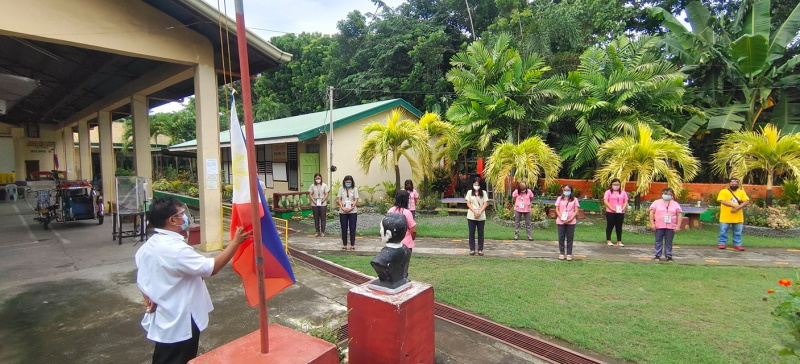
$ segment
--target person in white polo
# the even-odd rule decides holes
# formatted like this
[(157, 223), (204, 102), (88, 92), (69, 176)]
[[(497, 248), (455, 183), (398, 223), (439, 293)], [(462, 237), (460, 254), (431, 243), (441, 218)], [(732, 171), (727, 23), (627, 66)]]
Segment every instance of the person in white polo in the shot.
[(138, 269), (137, 276), (137, 283), (144, 296), (145, 315), (142, 324), (147, 333), (147, 338), (155, 342), (155, 347), (152, 359), (154, 363), (186, 363), (197, 356), (200, 332), (208, 326), (208, 313), (214, 309), (203, 278), (215, 275), (229, 262), (240, 244), (251, 236), (251, 232), (244, 232), (240, 226), (229, 245), (220, 253), (212, 258), (205, 257), (186, 244), (183, 237), (180, 233), (188, 228), (189, 220), (185, 212), (185, 206), (175, 198), (157, 198), (153, 199), (149, 212), (149, 218), (156, 232), (136, 253), (135, 260)]

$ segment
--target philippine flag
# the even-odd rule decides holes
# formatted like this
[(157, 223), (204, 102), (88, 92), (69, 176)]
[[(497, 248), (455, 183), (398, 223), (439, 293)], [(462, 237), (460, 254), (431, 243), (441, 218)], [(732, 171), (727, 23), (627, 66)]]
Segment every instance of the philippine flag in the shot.
[[(252, 230), (251, 204), (250, 183), (258, 183), (257, 176), (249, 176), (247, 155), (244, 136), (237, 115), (234, 101), (231, 106), (230, 135), (233, 190), (231, 226), (231, 240), (239, 226), (244, 226), (247, 231)], [(291, 265), (271, 216), (262, 190), (259, 185), (258, 192), (258, 199), (260, 222), (262, 237), (265, 293), (267, 300), (284, 289), (296, 282)], [(258, 278), (253, 240), (252, 237), (240, 245), (233, 258), (232, 266), (242, 279), (247, 301), (252, 307), (257, 306), (259, 302), (258, 291)]]

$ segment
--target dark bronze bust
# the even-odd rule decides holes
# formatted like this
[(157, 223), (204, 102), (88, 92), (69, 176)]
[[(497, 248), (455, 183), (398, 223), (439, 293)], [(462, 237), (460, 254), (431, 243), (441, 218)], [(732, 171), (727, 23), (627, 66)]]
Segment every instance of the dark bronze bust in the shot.
[(402, 242), (407, 230), (406, 220), (404, 215), (396, 213), (389, 213), (382, 220), (380, 229), (382, 241), (386, 246), (374, 257), (371, 263), (379, 278), (371, 283), (369, 287), (373, 289), (392, 294), (402, 291), (410, 285), (410, 281), (404, 276), (405, 268), (409, 263), (411, 252)]

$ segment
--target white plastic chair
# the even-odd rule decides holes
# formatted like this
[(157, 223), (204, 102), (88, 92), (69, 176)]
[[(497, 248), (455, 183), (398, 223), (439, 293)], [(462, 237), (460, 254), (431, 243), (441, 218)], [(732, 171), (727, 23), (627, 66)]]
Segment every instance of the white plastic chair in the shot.
[(18, 199), (17, 190), (17, 186), (14, 184), (6, 184), (5, 186), (6, 200), (10, 201), (11, 200), (17, 201)]

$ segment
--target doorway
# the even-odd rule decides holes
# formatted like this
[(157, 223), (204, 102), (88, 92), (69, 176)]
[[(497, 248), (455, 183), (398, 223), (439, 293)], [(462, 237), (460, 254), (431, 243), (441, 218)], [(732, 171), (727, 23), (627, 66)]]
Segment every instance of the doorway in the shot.
[(41, 171), (40, 170), (40, 161), (38, 160), (26, 160), (25, 162), (25, 166), (26, 172), (25, 179), (31, 179), (32, 173)]

